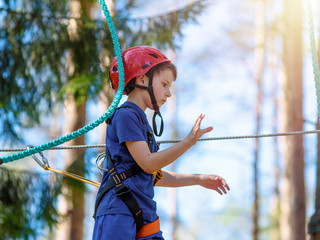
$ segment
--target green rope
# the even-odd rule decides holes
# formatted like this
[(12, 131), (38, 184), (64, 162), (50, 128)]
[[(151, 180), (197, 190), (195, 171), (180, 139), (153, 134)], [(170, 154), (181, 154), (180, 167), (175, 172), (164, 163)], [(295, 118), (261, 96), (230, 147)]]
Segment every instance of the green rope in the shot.
[(313, 18), (312, 13), (311, 4), (310, 0), (307, 0), (307, 10), (309, 26), (309, 34), (312, 57), (313, 67), (313, 72), (315, 81), (316, 93), (317, 99), (318, 117), (320, 117), (320, 75), (319, 66), (318, 57), (314, 32)]
[(99, 4), (100, 3), (108, 24), (111, 35), (113, 41), (115, 53), (118, 61), (119, 71), (119, 87), (115, 97), (111, 105), (106, 112), (95, 121), (74, 132), (57, 139), (33, 148), (18, 153), (3, 157), (0, 161), (0, 165), (3, 163), (11, 162), (43, 151), (62, 144), (73, 139), (78, 137), (90, 131), (102, 123), (111, 116), (111, 115), (115, 110), (119, 103), (122, 97), (124, 88), (124, 72), (123, 63), (122, 59), (120, 46), (119, 42), (113, 22), (107, 7), (103, 0), (99, 0)]

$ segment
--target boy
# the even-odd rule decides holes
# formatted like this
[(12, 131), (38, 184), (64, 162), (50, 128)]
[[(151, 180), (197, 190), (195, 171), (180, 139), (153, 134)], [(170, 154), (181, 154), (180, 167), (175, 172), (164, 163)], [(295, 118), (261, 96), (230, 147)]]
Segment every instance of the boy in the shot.
[[(156, 204), (153, 198), (154, 194), (153, 185), (172, 187), (198, 185), (214, 190), (223, 195), (229, 187), (223, 178), (215, 175), (203, 175), (181, 174), (159, 170), (174, 161), (195, 144), (203, 134), (212, 131), (212, 126), (201, 130), (200, 126), (204, 115), (202, 114), (198, 117), (189, 135), (180, 142), (167, 149), (158, 152), (152, 130), (148, 122), (144, 111), (148, 108), (155, 111), (153, 119), (153, 129), (156, 135), (161, 136), (163, 129), (163, 121), (160, 112), (160, 108), (171, 95), (170, 88), (177, 75), (175, 66), (159, 50), (145, 46), (138, 46), (126, 50), (122, 53), (125, 75), (125, 92), (128, 96), (127, 101), (113, 113), (107, 121), (108, 125), (106, 140), (106, 158), (103, 165), (109, 170), (103, 174), (102, 183), (98, 193), (95, 209), (95, 222), (93, 239), (128, 240), (141, 239), (163, 239), (158, 217), (156, 213)], [(116, 58), (113, 58), (110, 69), (110, 76), (113, 88), (118, 91), (118, 67)], [(158, 115), (161, 120), (160, 130), (158, 131), (155, 119)]]

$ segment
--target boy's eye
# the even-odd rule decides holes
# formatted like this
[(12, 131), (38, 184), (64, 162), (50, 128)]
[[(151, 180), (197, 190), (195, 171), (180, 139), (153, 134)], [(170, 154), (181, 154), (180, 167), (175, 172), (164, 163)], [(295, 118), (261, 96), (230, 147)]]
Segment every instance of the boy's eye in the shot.
[(163, 87), (166, 87), (168, 85), (166, 83), (162, 83)]

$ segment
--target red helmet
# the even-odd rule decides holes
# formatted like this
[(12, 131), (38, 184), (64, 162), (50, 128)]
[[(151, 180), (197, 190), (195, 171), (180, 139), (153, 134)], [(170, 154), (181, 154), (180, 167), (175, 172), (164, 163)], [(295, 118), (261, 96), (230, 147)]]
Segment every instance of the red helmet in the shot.
[[(137, 76), (146, 74), (152, 67), (159, 64), (163, 62), (170, 62), (170, 60), (160, 51), (154, 48), (146, 46), (137, 46), (128, 49), (122, 52), (123, 64), (124, 65), (125, 81), (124, 86), (126, 86), (133, 78)], [(116, 91), (118, 90), (119, 74), (118, 64), (115, 56), (111, 62), (110, 71), (110, 77), (113, 89)]]

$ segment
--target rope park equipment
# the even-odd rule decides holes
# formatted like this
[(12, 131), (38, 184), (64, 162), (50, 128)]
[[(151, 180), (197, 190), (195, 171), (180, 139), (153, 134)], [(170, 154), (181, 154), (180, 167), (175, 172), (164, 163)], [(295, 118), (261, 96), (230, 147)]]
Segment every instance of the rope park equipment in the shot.
[[(31, 155), (34, 159), (44, 170), (48, 170), (68, 176), (99, 187), (100, 183), (89, 180), (74, 174), (50, 168), (47, 160), (41, 151), (48, 150), (68, 149), (81, 148), (105, 147), (105, 144), (93, 145), (86, 145), (62, 147), (57, 147), (57, 146), (80, 136), (90, 131), (105, 121), (114, 112), (122, 97), (124, 86), (124, 71), (120, 47), (113, 22), (107, 7), (103, 0), (99, 0), (100, 3), (108, 24), (114, 46), (115, 53), (117, 57), (119, 66), (119, 87), (115, 97), (109, 109), (100, 117), (92, 123), (74, 132), (53, 141), (43, 144), (39, 146), (25, 149), (0, 149), (0, 152), (23, 151), (21, 152), (0, 158), (0, 164), (14, 161)], [(317, 105), (319, 116), (320, 118), (320, 75), (318, 57), (314, 32), (313, 20), (310, 0), (307, 0), (307, 10), (309, 29), (310, 46), (312, 55), (312, 62), (317, 98)], [(235, 136), (208, 138), (199, 139), (198, 141), (219, 140), (223, 140), (240, 139), (251, 138), (270, 137), (287, 136), (301, 134), (311, 134), (315, 133), (319, 134), (320, 130), (314, 130), (312, 131), (304, 131), (281, 133), (255, 135)], [(106, 171), (100, 167), (100, 166), (103, 155), (99, 154), (96, 160), (96, 164), (100, 171)], [(157, 143), (176, 143), (181, 140), (171, 140), (169, 141), (160, 141)], [(39, 153), (42, 158), (42, 163), (34, 154)]]
[(121, 55), (121, 51), (119, 42), (114, 25), (108, 9), (106, 5), (103, 0), (99, 0), (103, 11), (106, 18), (113, 42), (115, 53), (117, 57), (118, 61), (119, 71), (119, 87), (115, 97), (111, 105), (105, 113), (95, 121), (74, 132), (57, 139), (41, 145), (33, 148), (28, 149), (22, 152), (3, 157), (0, 161), (0, 165), (3, 163), (11, 162), (43, 151), (62, 144), (66, 142), (81, 136), (86, 133), (90, 131), (108, 119), (115, 110), (119, 103), (122, 97), (124, 88), (124, 70), (123, 63)]
[(320, 72), (319, 68), (318, 55), (316, 45), (314, 30), (313, 18), (311, 4), (311, 0), (307, 0), (307, 10), (309, 29), (309, 33), (310, 45), (312, 57), (313, 72), (314, 76), (316, 92), (317, 100), (318, 115), (319, 114), (318, 119), (320, 116)]
[[(78, 175), (64, 171), (59, 170), (51, 168), (48, 161), (42, 152), (39, 152), (39, 156), (40, 155), (42, 159), (40, 160), (37, 158), (35, 154), (32, 154), (33, 159), (45, 170), (49, 170), (53, 172), (61, 174), (65, 176), (70, 177), (77, 180), (90, 184), (97, 187), (100, 187), (100, 183), (92, 180), (90, 180)], [(102, 171), (105, 169), (99, 168), (101, 172)], [(31, 147), (32, 146), (28, 146), (27, 149), (30, 149)], [(97, 159), (98, 160), (100, 160), (100, 154)]]
[[(320, 130), (312, 130), (310, 131), (303, 131), (289, 132), (279, 133), (269, 134), (249, 135), (227, 136), (216, 137), (208, 138), (203, 138), (197, 140), (199, 141), (214, 141), (242, 139), (262, 138), (267, 137), (275, 137), (288, 136), (306, 134), (320, 134)], [(53, 147), (46, 150), (60, 150), (77, 149), (84, 148), (82, 149), (97, 148), (105, 148), (106, 144), (96, 144), (92, 145), (77, 145), (69, 146)], [(0, 152), (19, 152), (25, 150), (29, 148), (22, 148), (2, 149), (0, 147)], [(157, 141), (157, 144), (161, 145), (162, 144), (171, 144), (180, 142), (182, 140), (166, 140), (162, 141)]]
[[(38, 159), (35, 154), (32, 154), (32, 158), (45, 170), (47, 170), (64, 175), (65, 176), (87, 183), (96, 187), (100, 187), (100, 183), (69, 172), (59, 170), (51, 168), (47, 159), (42, 152), (39, 152), (40, 157), (41, 155), (42, 160)], [(246, 139), (251, 138), (274, 137), (285, 136), (289, 136), (301, 134), (307, 134), (320, 133), (320, 130), (314, 130), (312, 131), (307, 131), (289, 132), (285, 133), (267, 134), (254, 135), (232, 136), (225, 137), (205, 138), (200, 139), (197, 141), (223, 140)], [(54, 147), (47, 150), (63, 150), (67, 149), (92, 148), (105, 148), (106, 144), (99, 144), (97, 145), (80, 145), (61, 147)], [(95, 163), (101, 174), (105, 171), (109, 170), (104, 168), (100, 166), (102, 165), (105, 157), (105, 152), (101, 152), (95, 159)], [(19, 151), (23, 151), (26, 149), (0, 149), (0, 152)], [(168, 143), (176, 143), (182, 140), (170, 140), (168, 141), (158, 141), (157, 144)], [(155, 172), (154, 177), (157, 176)], [(27, 147), (28, 150), (31, 147)]]

